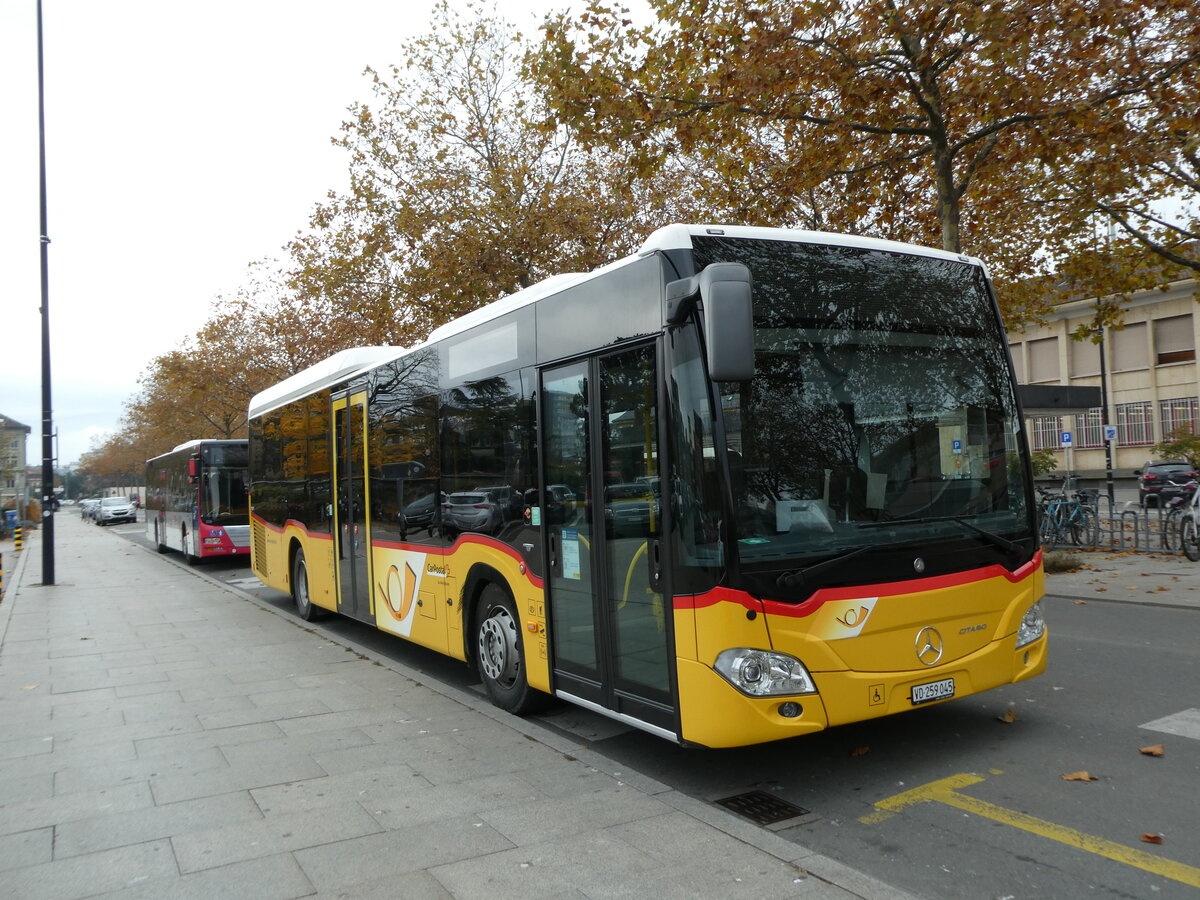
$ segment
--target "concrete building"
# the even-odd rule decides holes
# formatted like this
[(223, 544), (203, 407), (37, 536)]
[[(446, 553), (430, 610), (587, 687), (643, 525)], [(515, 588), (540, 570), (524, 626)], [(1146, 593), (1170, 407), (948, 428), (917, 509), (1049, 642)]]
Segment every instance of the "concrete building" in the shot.
[[(1134, 294), (1125, 309), (1124, 328), (1104, 328), (1099, 342), (1073, 340), (1071, 336), (1080, 326), (1089, 327), (1096, 308), (1095, 298), (1059, 304), (1046, 317), (1046, 323), (1008, 332), (1018, 382), (1034, 385), (1094, 386), (1103, 388), (1107, 398), (1107, 422), (1116, 429), (1111, 455), (1115, 480), (1127, 485), (1135, 479), (1134, 471), (1156, 456), (1152, 448), (1177, 428), (1186, 428), (1195, 434), (1200, 423), (1200, 374), (1195, 357), (1200, 334), (1196, 313), (1200, 294), (1196, 278), (1172, 282), (1166, 290), (1149, 290)], [(1058, 476), (1070, 470), (1086, 482), (1104, 480), (1106, 467), (1104, 421), (1100, 406), (1078, 414), (1028, 416), (1026, 423), (1033, 451), (1049, 449), (1059, 457)], [(1070, 432), (1070, 448), (1063, 447), (1062, 436)]]
[(8, 417), (0, 414), (0, 508), (13, 508), (25, 498), (26, 484), (25, 474), (27, 465), (26, 444), (31, 428)]

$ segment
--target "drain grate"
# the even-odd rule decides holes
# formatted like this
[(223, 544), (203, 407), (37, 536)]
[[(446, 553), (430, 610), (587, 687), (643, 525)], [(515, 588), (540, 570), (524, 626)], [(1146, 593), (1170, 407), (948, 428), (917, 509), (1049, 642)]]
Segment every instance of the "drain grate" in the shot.
[(790, 802), (762, 791), (755, 790), (714, 801), (719, 805), (762, 826), (768, 826), (792, 819), (807, 815), (809, 811)]

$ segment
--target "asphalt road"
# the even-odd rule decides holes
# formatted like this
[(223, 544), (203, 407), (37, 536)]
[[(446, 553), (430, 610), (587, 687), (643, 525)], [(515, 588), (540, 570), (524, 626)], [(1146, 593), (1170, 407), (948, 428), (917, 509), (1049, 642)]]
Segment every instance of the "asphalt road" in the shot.
[[(1200, 610), (1100, 600), (1083, 603), (1051, 596), (1045, 601), (1053, 645), (1048, 672), (1030, 683), (792, 741), (725, 751), (684, 749), (573, 707), (557, 706), (539, 719), (572, 735), (614, 760), (698, 798), (715, 801), (753, 791), (794, 804), (793, 817), (770, 826), (782, 835), (911, 892), (933, 898), (1193, 898), (1200, 895), (1200, 700), (1196, 663)], [(345, 619), (330, 617), (316, 624), (334, 637), (343, 636), (456, 685), (470, 688), (473, 681), (462, 665)], [(205, 572), (281, 607), (290, 607), (290, 598), (260, 586), (243, 561), (223, 560), (205, 564)], [(1140, 748), (1163, 744), (1163, 756), (1143, 755)], [(141, 543), (140, 528), (119, 531)], [(1162, 843), (1144, 843), (1142, 835), (1160, 836)]]

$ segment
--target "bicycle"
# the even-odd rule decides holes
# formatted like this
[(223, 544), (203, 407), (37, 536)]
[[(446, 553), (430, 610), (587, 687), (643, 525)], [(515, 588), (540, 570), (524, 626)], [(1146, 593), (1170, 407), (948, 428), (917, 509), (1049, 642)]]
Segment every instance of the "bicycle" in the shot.
[(1189, 560), (1195, 562), (1200, 561), (1200, 491), (1193, 491), (1191, 497), (1186, 506), (1179, 506), (1172, 509), (1171, 513), (1179, 513), (1179, 526), (1178, 531), (1180, 548)]
[(1060, 543), (1068, 541), (1084, 549), (1094, 549), (1098, 536), (1098, 517), (1095, 508), (1088, 503), (1090, 496), (1087, 492), (1076, 492), (1073, 498), (1069, 498), (1066, 493), (1053, 493), (1038, 486), (1040, 523), (1039, 530), (1042, 544), (1049, 549), (1053, 549)]

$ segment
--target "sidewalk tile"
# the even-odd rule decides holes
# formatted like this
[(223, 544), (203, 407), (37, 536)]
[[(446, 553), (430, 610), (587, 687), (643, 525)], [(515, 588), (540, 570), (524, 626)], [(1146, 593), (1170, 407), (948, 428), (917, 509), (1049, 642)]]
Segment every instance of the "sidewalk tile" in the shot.
[(178, 874), (170, 844), (165, 840), (152, 842), (10, 870), (4, 874), (4, 891), (9, 896), (19, 898), (38, 897), (72, 900), (135, 885), (147, 879)]
[(175, 803), (124, 811), (62, 824), (55, 830), (54, 851), (58, 859), (164, 838), (170, 838), (190, 831), (262, 819), (262, 813), (248, 792), (243, 791)]
[[(504, 851), (512, 847), (509, 841), (475, 817), (461, 817), (347, 840), (296, 852), (295, 856), (312, 883), (321, 891), (346, 888), (362, 881), (394, 877), (399, 885), (408, 873)], [(501, 892), (492, 897), (518, 896)]]
[[(50, 862), (52, 858), (55, 836), (55, 827), (49, 826), (0, 836), (0, 873), (15, 869)], [(0, 885), (5, 881), (4, 875), (0, 874)]]
[[(317, 810), (273, 816), (255, 821), (208, 829), (188, 831), (171, 838), (181, 873), (186, 873), (250, 859), (330, 844), (381, 832), (382, 828), (357, 802), (343, 802)], [(368, 865), (368, 860), (359, 860), (359, 865)]]

